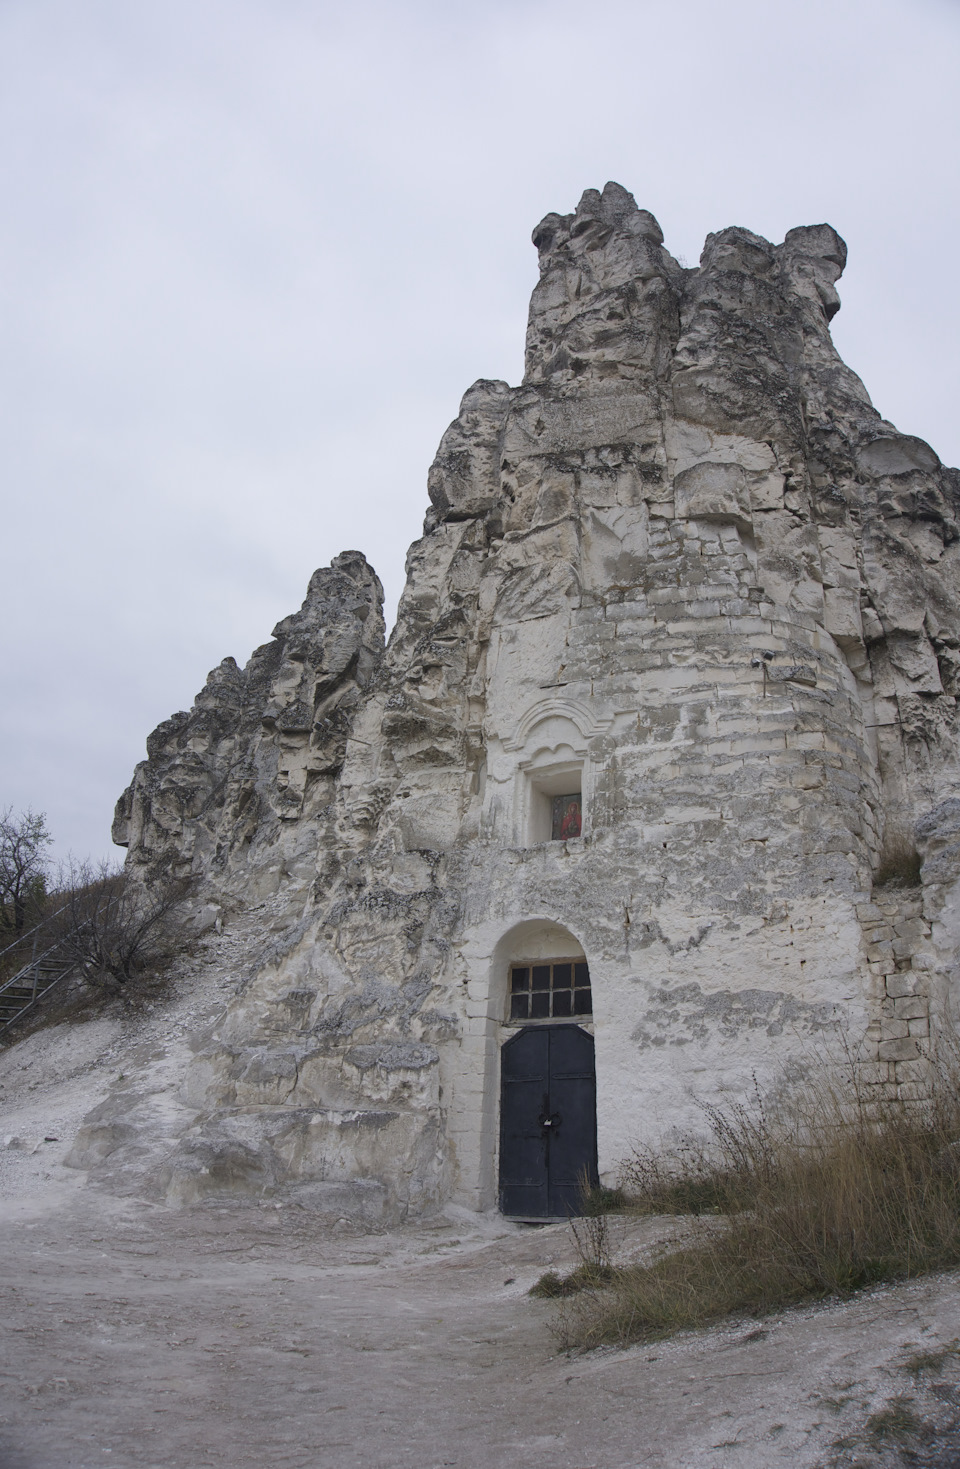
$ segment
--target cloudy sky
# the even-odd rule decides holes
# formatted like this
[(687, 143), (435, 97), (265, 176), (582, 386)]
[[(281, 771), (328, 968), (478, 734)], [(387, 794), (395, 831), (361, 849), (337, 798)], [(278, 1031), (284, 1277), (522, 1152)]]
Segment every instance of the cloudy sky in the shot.
[(778, 242), (792, 225), (830, 221), (851, 249), (834, 338), (885, 416), (959, 463), (957, 275), (960, 0), (685, 0), (435, 0), (0, 0), (0, 428), (3, 690), (0, 712), (0, 803), (45, 810), (61, 854), (107, 856), (111, 811), (155, 723), (190, 704), (210, 668), (228, 653), (242, 661), (301, 600), (311, 571), (348, 546), (366, 551), (396, 606), (407, 544), (420, 532), (428, 464), (465, 388), (479, 376), (519, 380), (527, 298), (537, 275), (529, 231), (548, 210), (571, 211), (584, 188), (616, 178), (659, 218), (672, 253), (695, 264), (708, 231), (740, 223)]

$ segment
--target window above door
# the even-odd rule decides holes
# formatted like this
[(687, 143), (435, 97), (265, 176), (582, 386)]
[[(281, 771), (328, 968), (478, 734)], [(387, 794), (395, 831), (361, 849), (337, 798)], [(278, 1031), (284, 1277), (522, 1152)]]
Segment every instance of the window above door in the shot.
[(576, 958), (511, 964), (509, 975), (509, 1020), (514, 1023), (527, 1023), (531, 1021), (567, 1020), (592, 1017), (592, 995), (588, 965), (585, 960)]

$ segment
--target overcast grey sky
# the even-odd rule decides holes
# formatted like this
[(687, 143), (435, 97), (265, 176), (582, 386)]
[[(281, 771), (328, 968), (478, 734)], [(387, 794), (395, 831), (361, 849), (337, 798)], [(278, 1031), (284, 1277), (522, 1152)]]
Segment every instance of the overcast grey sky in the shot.
[(530, 231), (545, 212), (573, 210), (583, 189), (616, 178), (659, 218), (671, 252), (695, 264), (707, 232), (740, 223), (778, 242), (789, 227), (829, 220), (851, 249), (833, 336), (884, 415), (959, 462), (957, 269), (960, 0), (690, 0), (674, 6), (648, 0), (396, 0), (0, 0), (0, 437), (4, 679), (0, 737), (0, 802), (46, 810), (61, 853), (108, 855), (111, 811), (155, 723), (190, 704), (210, 668), (230, 653), (241, 662), (302, 599), (311, 571), (348, 546), (366, 551), (396, 605), (406, 547), (421, 529), (428, 462), (466, 387), (479, 376), (520, 380), (526, 303), (537, 273)]

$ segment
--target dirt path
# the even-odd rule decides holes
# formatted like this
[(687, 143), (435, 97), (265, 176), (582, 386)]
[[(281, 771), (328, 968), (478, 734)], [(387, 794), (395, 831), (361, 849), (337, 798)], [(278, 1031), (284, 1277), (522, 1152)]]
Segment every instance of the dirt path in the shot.
[[(960, 1359), (953, 1355), (915, 1382), (903, 1369), (908, 1355), (960, 1340), (960, 1274), (932, 1279), (770, 1321), (741, 1323), (646, 1347), (565, 1358), (550, 1330), (557, 1308), (525, 1294), (542, 1270), (574, 1263), (567, 1227), (531, 1229), (455, 1211), (432, 1224), (389, 1235), (338, 1234), (299, 1207), (247, 1203), (175, 1211), (134, 1197), (121, 1172), (108, 1188), (63, 1165), (83, 1116), (132, 1071), (141, 1076), (155, 1149), (140, 1156), (141, 1184), (162, 1154), (164, 1121), (173, 1111), (189, 1034), (217, 1004), (221, 977), (203, 987), (188, 982), (164, 1007), (137, 1017), (114, 1015), (41, 1029), (0, 1054), (0, 1469), (401, 1469), (500, 1469), (803, 1469), (831, 1465), (960, 1465)], [(868, 1419), (902, 1397), (932, 1435), (910, 1439), (907, 1452), (866, 1432)], [(623, 1234), (619, 1249), (629, 1257), (665, 1227), (648, 1221)]]
[[(958, 1371), (949, 1364), (919, 1391), (899, 1366), (911, 1345), (944, 1343), (960, 1336), (960, 1281), (954, 1276), (874, 1293), (852, 1303), (699, 1334), (656, 1346), (570, 1358), (559, 1355), (549, 1325), (556, 1308), (524, 1294), (539, 1272), (572, 1256), (565, 1227), (530, 1230), (466, 1216), (387, 1236), (319, 1236), (310, 1216), (299, 1209), (249, 1206), (172, 1212), (57, 1181), (55, 1164), (46, 1189), (8, 1203), (0, 1229), (3, 1256), (0, 1451), (2, 1469), (191, 1469), (205, 1465), (364, 1469), (463, 1469), (516, 1464), (554, 1469), (619, 1469), (623, 1466), (763, 1466), (902, 1462), (895, 1453), (879, 1458), (859, 1432), (868, 1415), (899, 1394), (910, 1394), (922, 1416), (939, 1415), (938, 1443), (914, 1462), (954, 1464), (944, 1427), (956, 1414)], [(830, 1448), (838, 1439), (859, 1437), (845, 1452)]]

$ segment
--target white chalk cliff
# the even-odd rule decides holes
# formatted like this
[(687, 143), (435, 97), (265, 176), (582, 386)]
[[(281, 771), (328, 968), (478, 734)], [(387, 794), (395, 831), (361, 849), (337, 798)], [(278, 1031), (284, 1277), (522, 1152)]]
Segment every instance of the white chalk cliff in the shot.
[[(589, 964), (593, 1010), (578, 1023), (594, 1039), (599, 1173), (608, 1179), (635, 1141), (665, 1139), (697, 1123), (697, 1107), (815, 1063), (836, 1041), (861, 1056), (865, 1080), (887, 1095), (918, 1096), (958, 984), (960, 929), (960, 577), (960, 474), (881, 418), (829, 336), (847, 249), (828, 224), (795, 229), (777, 246), (739, 227), (708, 236), (698, 268), (683, 269), (665, 248), (658, 222), (612, 182), (535, 229), (541, 276), (532, 296), (523, 384), (481, 381), (469, 389), (431, 467), (425, 533), (412, 545), (397, 624), (385, 647), (379, 581), (360, 553), (347, 552), (312, 578), (304, 604), (242, 670), (226, 659), (187, 713), (161, 724), (118, 807), (114, 834), (142, 882), (191, 872), (209, 920), (248, 936), (234, 994), (214, 1026), (196, 1038), (158, 1180), (170, 1199), (189, 1200), (221, 1187), (261, 1194), (290, 1189), (312, 1208), (386, 1222), (454, 1200), (480, 1209), (497, 1203), (502, 1048), (521, 1027), (509, 1004), (510, 966), (565, 960)], [(120, 1092), (87, 1121), (74, 1161), (99, 1164), (133, 1145)], [(922, 857), (922, 887), (876, 883), (893, 851)], [(582, 799), (580, 835), (552, 836), (550, 801), (564, 792)]]

